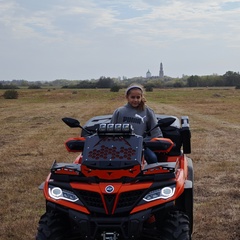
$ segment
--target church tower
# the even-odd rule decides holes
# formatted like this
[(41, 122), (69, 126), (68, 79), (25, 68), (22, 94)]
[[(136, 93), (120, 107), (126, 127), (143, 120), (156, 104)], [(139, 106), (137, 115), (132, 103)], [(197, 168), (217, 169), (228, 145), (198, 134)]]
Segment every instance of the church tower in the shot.
[(161, 61), (160, 66), (159, 77), (162, 78), (164, 77), (163, 65)]
[(151, 78), (151, 72), (148, 70), (146, 74), (146, 78)]

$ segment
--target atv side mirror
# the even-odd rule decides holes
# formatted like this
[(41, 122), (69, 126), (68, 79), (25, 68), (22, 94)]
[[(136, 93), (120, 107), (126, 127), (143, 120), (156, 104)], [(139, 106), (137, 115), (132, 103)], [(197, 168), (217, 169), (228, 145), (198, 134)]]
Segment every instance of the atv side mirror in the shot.
[(86, 129), (81, 126), (79, 121), (75, 119), (66, 117), (67, 118), (62, 118), (62, 121), (67, 125), (72, 128), (80, 128), (82, 129), (87, 133), (91, 135), (92, 135), (92, 133)]
[(165, 118), (158, 120), (158, 125), (160, 128), (163, 127), (167, 127), (171, 125), (175, 120), (176, 119), (172, 117), (168, 117), (166, 118)]
[(73, 128), (81, 128), (80, 123), (78, 120), (71, 118), (69, 118), (65, 117), (67, 118), (62, 118), (62, 121), (70, 127)]

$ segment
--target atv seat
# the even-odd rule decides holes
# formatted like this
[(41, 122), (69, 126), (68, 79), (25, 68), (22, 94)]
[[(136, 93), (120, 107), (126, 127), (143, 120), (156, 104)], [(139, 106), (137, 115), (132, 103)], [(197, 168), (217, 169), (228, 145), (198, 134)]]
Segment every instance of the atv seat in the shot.
[(170, 152), (168, 152), (168, 155), (172, 156), (181, 155), (182, 139), (181, 132), (179, 128), (171, 126), (167, 126), (169, 127), (165, 127), (161, 128), (164, 138), (168, 138), (170, 139), (174, 142), (174, 146), (172, 148)]
[(171, 151), (167, 153), (167, 155), (172, 156), (180, 155), (181, 153), (182, 140), (180, 126), (180, 122), (178, 118), (174, 116), (172, 116), (156, 114), (156, 116), (158, 120), (168, 118), (172, 118), (176, 120), (170, 124), (172, 125), (165, 125), (161, 126), (161, 130), (164, 138), (168, 138), (172, 140), (174, 142), (174, 146), (172, 147)]

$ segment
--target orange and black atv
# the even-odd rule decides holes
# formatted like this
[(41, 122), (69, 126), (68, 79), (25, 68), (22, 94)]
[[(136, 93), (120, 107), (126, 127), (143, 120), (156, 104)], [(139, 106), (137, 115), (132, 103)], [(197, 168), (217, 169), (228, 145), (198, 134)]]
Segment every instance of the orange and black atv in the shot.
[[(155, 138), (145, 143), (142, 137), (134, 134), (131, 124), (110, 124), (111, 115), (93, 117), (82, 127), (79, 121), (71, 118), (62, 118), (68, 126), (82, 128), (82, 132), (80, 137), (68, 139), (65, 144), (68, 152), (81, 152), (73, 163), (53, 163), (51, 171), (42, 187), (46, 201), (46, 213), (40, 218), (36, 240), (61, 240), (65, 239), (94, 240), (158, 239), (165, 240), (186, 240), (191, 239), (193, 224), (193, 169), (192, 160), (184, 154), (191, 152), (190, 140), (191, 136), (187, 117), (181, 117), (181, 124), (177, 117), (162, 115), (156, 115), (158, 119), (158, 126), (162, 130), (164, 138)], [(143, 150), (147, 147), (154, 151), (158, 158), (158, 163), (147, 164), (143, 157)]]

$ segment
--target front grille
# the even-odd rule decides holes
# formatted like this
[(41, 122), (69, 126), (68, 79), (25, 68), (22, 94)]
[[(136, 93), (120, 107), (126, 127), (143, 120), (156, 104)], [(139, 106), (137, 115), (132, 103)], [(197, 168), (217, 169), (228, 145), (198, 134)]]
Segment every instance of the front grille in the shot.
[(122, 211), (122, 209), (126, 208), (125, 211), (130, 211), (133, 207), (139, 200), (143, 194), (143, 192), (146, 190), (135, 190), (137, 191), (124, 192), (120, 195), (117, 206), (116, 211)]
[(140, 190), (125, 192), (121, 193), (118, 199), (117, 205), (115, 210), (114, 213), (112, 212), (114, 207), (117, 196), (114, 194), (105, 194), (103, 195), (106, 207), (107, 207), (106, 212), (105, 210), (100, 193), (82, 190), (77, 190), (76, 193), (80, 199), (93, 215), (94, 213), (114, 214), (125, 213), (129, 213), (133, 208), (140, 200), (143, 196), (144, 191), (146, 190)]
[(106, 194), (105, 193), (104, 198), (106, 205), (108, 213), (109, 214), (113, 213), (112, 212), (115, 201), (115, 196), (117, 195), (113, 194)]
[(102, 202), (101, 195), (99, 193), (95, 192), (87, 191), (83, 190), (79, 190), (78, 192), (77, 190), (77, 194), (78, 196), (86, 206), (88, 208), (92, 207), (96, 208), (100, 208), (104, 209), (104, 206)]

